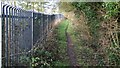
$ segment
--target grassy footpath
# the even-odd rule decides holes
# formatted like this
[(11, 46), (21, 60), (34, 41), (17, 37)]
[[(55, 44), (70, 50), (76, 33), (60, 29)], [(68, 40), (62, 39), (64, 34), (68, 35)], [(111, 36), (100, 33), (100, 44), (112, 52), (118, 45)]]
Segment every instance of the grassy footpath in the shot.
[(72, 40), (73, 46), (74, 44), (74, 48), (77, 58), (77, 60), (78, 64), (83, 66), (90, 65), (94, 64), (96, 62), (91, 58), (93, 57), (93, 53), (94, 53), (92, 49), (85, 45), (87, 42), (88, 44), (88, 41), (83, 39), (86, 38), (81, 36), (83, 33), (85, 35), (84, 31), (87, 29), (83, 29), (83, 28), (81, 25), (77, 26), (72, 24), (74, 23), (70, 22), (69, 21), (69, 26), (67, 31), (69, 34)]
[(74, 28), (73, 23), (69, 21), (69, 24), (67, 32), (68, 32), (72, 40), (72, 42), (76, 43), (77, 42), (77, 38), (76, 40), (77, 36), (76, 37), (77, 33)]
[(55, 30), (56, 36), (56, 40), (58, 49), (58, 53), (60, 58), (58, 61), (54, 62), (55, 64), (55, 66), (69, 66), (69, 62), (66, 50), (67, 45), (66, 44), (66, 39), (65, 30), (69, 22), (67, 21), (69, 20), (64, 20), (60, 23), (59, 24), (58, 26)]
[[(77, 31), (76, 30), (75, 26), (76, 27), (78, 28), (78, 26), (73, 25), (73, 23), (68, 20), (65, 20), (61, 22), (55, 30), (56, 34), (56, 38), (58, 50), (58, 53), (60, 57), (60, 60), (56, 61), (55, 64), (57, 66), (69, 66), (69, 62), (68, 57), (66, 50), (67, 46), (66, 43), (66, 39), (65, 30), (68, 24), (69, 24), (67, 31), (69, 34), (72, 40), (72, 42), (74, 46), (75, 50), (74, 48), (77, 58), (77, 63), (78, 61), (79, 65), (84, 65), (82, 66), (87, 65), (93, 65), (91, 64), (95, 62), (91, 59), (93, 55), (92, 52), (93, 54), (93, 50), (85, 45), (86, 42), (87, 44), (87, 41), (85, 41), (81, 38), (81, 33), (85, 34), (82, 32), (85, 30), (79, 30), (83, 27), (79, 27), (81, 28)], [(82, 42), (84, 41), (84, 43)]]

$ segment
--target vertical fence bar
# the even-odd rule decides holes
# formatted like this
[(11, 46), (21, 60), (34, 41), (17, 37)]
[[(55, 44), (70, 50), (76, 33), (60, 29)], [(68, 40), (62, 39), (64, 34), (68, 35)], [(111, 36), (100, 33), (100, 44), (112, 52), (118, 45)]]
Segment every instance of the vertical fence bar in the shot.
[(24, 26), (25, 28), (24, 23), (25, 25), (25, 19), (23, 18), (25, 13), (24, 14), (24, 10), (23, 9), (21, 13), (23, 14), (21, 14), (22, 16), (21, 20), (22, 18), (22, 38), (23, 46), (22, 44), (23, 52), (25, 52), (25, 45), (24, 47), (25, 43), (24, 45), (25, 40), (24, 37), (25, 39), (24, 34), (24, 30), (25, 32)]
[(9, 23), (8, 28), (8, 36), (9, 34), (8, 39), (8, 48), (9, 56), (8, 54), (9, 58), (8, 61), (9, 59), (9, 67), (11, 65), (10, 61), (11, 63), (11, 55), (10, 57), (11, 53), (11, 48), (10, 50), (11, 46), (11, 9), (12, 7), (10, 5), (9, 10), (9, 21), (8, 25)]
[[(13, 46), (13, 8), (12, 6), (12, 10), (11, 13), (12, 11), (11, 16), (12, 20), (11, 21), (11, 48), (10, 46), (11, 50), (11, 55), (13, 54), (13, 48), (12, 50)], [(11, 61), (11, 65), (12, 67), (12, 62), (13, 56), (11, 56)]]
[(0, 26), (0, 68), (2, 67), (2, 2), (0, 0), (0, 14), (1, 18), (0, 16), (0, 23), (1, 21)]
[[(35, 44), (34, 41), (34, 36), (35, 32), (34, 34), (34, 28), (33, 30), (34, 26), (35, 26), (33, 22), (33, 28), (32, 27), (33, 34), (32, 39), (33, 37), (33, 44)], [(34, 15), (35, 16), (33, 11), (32, 15), (33, 17), (32, 22), (36, 21), (35, 20), (35, 19)]]
[[(3, 39), (4, 41), (1, 43), (3, 43), (2, 48), (3, 46), (3, 51), (2, 49), (3, 53), (3, 57), (5, 57), (5, 52), (6, 54), (5, 49), (5, 45), (6, 43), (5, 42), (5, 18), (6, 20), (5, 15), (5, 8), (6, 6), (4, 4), (3, 9), (2, 17), (3, 21), (2, 19), (3, 23), (2, 22), (3, 26), (2, 24), (3, 28), (3, 33), (2, 31), (3, 35)], [(4, 66), (5, 64), (5, 58), (3, 58), (4, 60)]]
[(19, 63), (19, 53), (20, 49), (19, 48), (21, 44), (20, 45), (21, 33), (21, 29), (20, 31), (21, 27), (20, 24), (21, 26), (20, 21), (20, 9), (18, 9), (18, 17), (19, 29), (19, 35), (18, 42), (19, 40), (18, 45), (18, 59), (17, 57), (18, 61), (18, 65)]
[(10, 33), (9, 29), (9, 25), (10, 21), (9, 20), (10, 20), (9, 15), (9, 6), (7, 10), (8, 11), (8, 30), (7, 28), (8, 35), (7, 33), (8, 37), (8, 65), (9, 67), (10, 58), (9, 60), (10, 55), (9, 57), (10, 50), (9, 49), (10, 44), (9, 41), (10, 41), (9, 38), (9, 31)]
[(17, 42), (16, 47), (16, 55), (17, 53), (16, 58), (16, 66), (18, 63), (18, 54), (19, 42), (19, 33), (20, 35), (19, 26), (19, 21), (18, 12), (19, 14), (18, 9), (16, 9), (16, 18), (17, 16), (16, 20), (16, 24), (17, 28), (16, 27), (17, 32), (15, 33), (17, 34), (16, 41), (17, 41), (16, 44)]
[(8, 8), (9, 6), (7, 4), (6, 9), (6, 23), (5, 36), (5, 40), (6, 46), (5, 44), (6, 48), (5, 46), (6, 50), (5, 53), (6, 51), (6, 57), (5, 55), (6, 59), (6, 66), (8, 66)]
[[(31, 34), (32, 38), (31, 36), (31, 41), (32, 45), (31, 45), (33, 49), (33, 44), (34, 46), (33, 41), (33, 33), (34, 35), (33, 30), (33, 18), (34, 20), (33, 16), (33, 12), (30, 11), (31, 17), (31, 31), (32, 33)], [(33, 55), (33, 50), (31, 53), (32, 57)]]
[(46, 42), (47, 32), (47, 15), (45, 15), (46, 19), (45, 17), (45, 29), (44, 27), (45, 34), (45, 38), (44, 36), (45, 39), (44, 46)]
[[(23, 50), (24, 48), (24, 20), (25, 19), (21, 18), (21, 28), (22, 26), (21, 31), (22, 31), (21, 34), (22, 34), (21, 37), (22, 35), (21, 40), (21, 50)], [(23, 10), (21, 10), (21, 17), (23, 17)], [(21, 52), (22, 52), (23, 51), (21, 51)]]
[(42, 16), (43, 28), (42, 27), (43, 31), (42, 29), (43, 37), (42, 35), (43, 39), (43, 43), (41, 44), (44, 44), (44, 23), (45, 25), (44, 18), (44, 13)]
[(46, 36), (45, 43), (47, 41), (48, 29), (49, 22), (48, 24), (49, 21), (48, 16), (47, 14), (47, 18), (46, 27)]
[[(26, 40), (26, 36), (25, 32), (26, 34), (25, 29), (26, 20), (27, 19), (23, 18), (24, 20), (24, 39), (25, 51), (26, 53), (27, 48), (26, 50), (27, 46), (26, 48), (26, 42), (25, 44)], [(24, 13), (24, 17), (27, 16), (25, 14), (25, 10), (23, 11)]]
[(29, 16), (27, 11), (25, 11), (25, 16), (26, 14), (25, 19), (26, 17), (26, 21), (25, 24), (26, 22), (25, 27), (26, 32), (25, 30), (26, 34), (26, 43), (27, 41), (26, 46), (26, 50), (27, 48), (26, 53), (28, 51), (30, 47), (29, 43), (30, 37), (28, 36), (30, 36), (29, 32), (29, 28), (28, 27), (30, 22), (28, 22), (28, 17), (26, 16)]
[(22, 40), (23, 38), (23, 24), (22, 13), (22, 9), (20, 9), (20, 18), (21, 16), (20, 21), (21, 25), (20, 23), (21, 27), (21, 30), (20, 28), (21, 32), (21, 41), (20, 44), (21, 42), (20, 51), (21, 49), (22, 51), (21, 46), (23, 46)]
[(49, 27), (50, 31), (51, 31), (52, 20), (51, 22), (52, 14), (50, 17), (50, 23)]
[[(35, 47), (33, 46), (34, 44), (34, 28), (33, 30), (34, 26), (34, 12), (30, 12), (32, 13), (32, 18), (33, 16), (32, 21), (32, 47)], [(32, 58), (34, 54), (34, 48), (32, 52)]]
[(14, 28), (15, 22), (15, 16), (14, 18), (15, 14), (15, 8), (11, 8), (13, 9), (12, 14), (12, 48), (11, 46), (12, 52), (12, 67), (14, 64), (14, 55), (15, 47), (14, 49), (15, 45), (15, 28), (14, 30), (15, 26)]
[[(19, 54), (21, 49), (22, 43), (21, 41), (22, 37), (22, 33), (21, 28), (22, 30), (22, 25), (21, 18), (19, 18), (20, 30), (20, 37), (19, 44), (20, 42), (19, 47)], [(19, 9), (19, 17), (21, 17), (21, 9)], [(19, 61), (18, 61), (20, 64), (20, 54), (19, 57)]]
[[(15, 61), (16, 58), (14, 54), (16, 54), (16, 17), (15, 19), (16, 13), (16, 8), (14, 8), (14, 24), (13, 22), (14, 26), (13, 24), (14, 35), (13, 33), (14, 39), (14, 46), (13, 47), (14, 50), (13, 53), (14, 51), (13, 56), (14, 59), (13, 60), (14, 62), (12, 63), (15, 63), (16, 59)], [(15, 64), (13, 64), (14, 65), (15, 67)]]
[(51, 15), (48, 16), (49, 23), (48, 21), (49, 26), (48, 24), (48, 29), (49, 31), (47, 32), (50, 32), (50, 29), (49, 28), (51, 23), (50, 19)]
[[(33, 47), (33, 24), (34, 20), (33, 16), (33, 12), (30, 12), (31, 16), (31, 21), (32, 21), (31, 25), (32, 37), (32, 49)], [(33, 55), (33, 52), (32, 53)]]
[(5, 41), (1, 42), (4, 44), (2, 45), (3, 49), (2, 52), (3, 50), (3, 57), (4, 57), (5, 57), (5, 58), (2, 59), (5, 61), (3, 61), (3, 65), (6, 65), (6, 49), (5, 46), (6, 48), (6, 40), (5, 42), (6, 38), (5, 40), (6, 33), (5, 35), (6, 31), (5, 33), (6, 29), (6, 21), (5, 12), (6, 14), (5, 9), (6, 5), (3, 5), (3, 17), (2, 15), (3, 21), (2, 19), (3, 23), (2, 21), (3, 26), (2, 24), (3, 28), (3, 33), (2, 31), (3, 35), (3, 40)]
[(45, 44), (45, 23), (46, 25), (45, 20), (45, 16), (44, 18), (45, 15), (43, 13), (43, 44)]
[(42, 15), (41, 13), (39, 14), (40, 18), (39, 16), (40, 24), (40, 38), (39, 36), (40, 40), (40, 44), (41, 44), (42, 38), (42, 31), (41, 33), (42, 27), (42, 17), (41, 19)]
[[(5, 57), (5, 14), (4, 9), (5, 11), (5, 5), (3, 6), (2, 4), (2, 57)], [(5, 60), (6, 59), (2, 58), (3, 62), (2, 60), (2, 65), (5, 65)]]
[(42, 27), (42, 14), (40, 12), (40, 45), (42, 42), (42, 31), (41, 33)]
[(41, 19), (42, 17), (42, 45), (44, 42), (44, 15), (43, 13)]

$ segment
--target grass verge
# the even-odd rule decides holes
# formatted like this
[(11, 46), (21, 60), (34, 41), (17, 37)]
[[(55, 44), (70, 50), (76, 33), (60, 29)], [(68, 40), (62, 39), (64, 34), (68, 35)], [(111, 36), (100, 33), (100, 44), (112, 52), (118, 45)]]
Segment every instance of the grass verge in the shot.
[(64, 20), (60, 23), (59, 24), (58, 26), (55, 30), (56, 35), (56, 39), (57, 45), (56, 45), (58, 48), (58, 52), (60, 59), (58, 61), (54, 62), (55, 64), (55, 66), (69, 66), (69, 63), (67, 54), (66, 49), (67, 51), (66, 47), (67, 49), (66, 40), (65, 30), (69, 22), (67, 21), (69, 20)]

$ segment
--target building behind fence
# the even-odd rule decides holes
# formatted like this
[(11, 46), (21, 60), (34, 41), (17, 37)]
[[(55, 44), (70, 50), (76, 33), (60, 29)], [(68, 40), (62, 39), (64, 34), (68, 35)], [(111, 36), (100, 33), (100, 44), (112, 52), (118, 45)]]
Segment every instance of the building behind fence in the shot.
[(19, 64), (20, 58), (21, 55), (25, 55), (30, 56), (32, 51), (31, 50), (31, 49), (36, 46), (34, 45), (38, 42), (42, 42), (40, 43), (42, 44), (46, 42), (47, 33), (48, 34), (52, 28), (52, 24), (54, 23), (56, 19), (63, 18), (63, 15), (59, 14), (54, 14), (50, 15), (46, 14), (33, 12), (31, 11), (27, 11), (19, 8), (13, 7), (9, 5), (5, 4), (2, 4), (2, 65), (9, 66), (15, 66)]

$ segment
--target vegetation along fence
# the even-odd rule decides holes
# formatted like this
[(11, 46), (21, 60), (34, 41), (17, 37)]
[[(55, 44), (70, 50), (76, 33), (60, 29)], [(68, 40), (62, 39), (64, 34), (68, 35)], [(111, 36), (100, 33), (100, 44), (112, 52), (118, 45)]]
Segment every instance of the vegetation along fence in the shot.
[(52, 26), (52, 25), (55, 21), (55, 20), (63, 17), (63, 15), (59, 14), (53, 14), (51, 15), (40, 13), (35, 12), (31, 11), (27, 11), (19, 8), (13, 7), (9, 5), (5, 4), (2, 4), (2, 62), (3, 64), (1, 65), (10, 66), (14, 66), (18, 64), (20, 65), (20, 57), (21, 55), (25, 55), (29, 56), (32, 55), (32, 49), (38, 41), (42, 43), (45, 43), (46, 37), (49, 31), (51, 30)]

